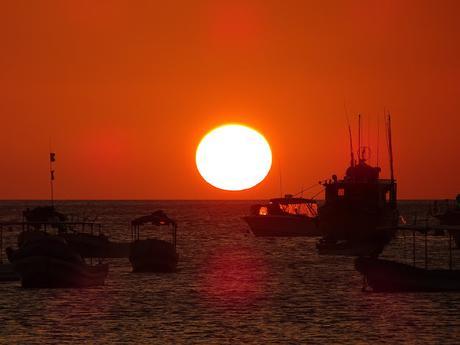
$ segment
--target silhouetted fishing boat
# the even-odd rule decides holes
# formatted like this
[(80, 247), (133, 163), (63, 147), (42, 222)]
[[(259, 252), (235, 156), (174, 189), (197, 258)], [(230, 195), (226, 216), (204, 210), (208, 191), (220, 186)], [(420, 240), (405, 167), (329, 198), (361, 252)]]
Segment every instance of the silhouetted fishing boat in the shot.
[[(131, 222), (132, 236), (133, 242), (131, 243), (129, 259), (132, 265), (133, 272), (172, 272), (176, 270), (178, 261), (178, 255), (176, 251), (177, 233), (177, 226), (176, 222), (168, 217), (161, 209), (149, 215), (140, 217), (135, 219)], [(172, 241), (167, 241), (160, 239), (152, 238), (140, 239), (140, 227), (149, 223), (156, 226), (167, 226), (171, 228)]]
[(27, 241), (18, 249), (7, 248), (6, 252), (9, 260), (13, 265), (15, 271), (20, 278), (22, 286), (26, 288), (79, 288), (92, 286), (103, 285), (108, 272), (108, 264), (99, 264), (92, 266), (86, 264), (79, 254), (71, 248), (62, 237), (49, 235), (36, 239)]
[(283, 198), (278, 198), (270, 199), (268, 204), (260, 205), (252, 205), (250, 209), (250, 215), (242, 217), (246, 221), (250, 228), (252, 233), (256, 236), (320, 236), (318, 224), (317, 204), (315, 200), (294, 197), (288, 194)]
[[(460, 270), (453, 270), (452, 241), (452, 232), (460, 232), (460, 227), (449, 226), (448, 248), (448, 269), (429, 269), (428, 265), (429, 261), (428, 254), (428, 233), (433, 229), (415, 224), (409, 225), (397, 226), (400, 231), (412, 231), (412, 265), (400, 262), (376, 258), (364, 257), (360, 257), (355, 260), (355, 267), (363, 276), (364, 288), (371, 287), (373, 291), (378, 292), (435, 291), (460, 291)], [(424, 235), (424, 268), (416, 267), (416, 232)], [(383, 232), (390, 230), (382, 228)]]
[(435, 291), (460, 291), (460, 270), (432, 269), (425, 269), (398, 262), (376, 258), (360, 257), (355, 260), (355, 268), (364, 276), (366, 284), (371, 287), (374, 292), (395, 292), (424, 291), (428, 292)]
[[(351, 140), (351, 129), (350, 135), (351, 163), (343, 179), (339, 180), (335, 174), (332, 179), (322, 182), (325, 189), (325, 203), (319, 209), (319, 224), (323, 237), (317, 244), (318, 251), (323, 254), (355, 255), (355, 251), (363, 256), (367, 250), (367, 255), (372, 256), (378, 255), (395, 234), (398, 221), (398, 216), (396, 190), (396, 183), (393, 172), (393, 160), (392, 156), (390, 120), (388, 116), (388, 133), (391, 179), (383, 179), (379, 177), (381, 171), (380, 167), (374, 167), (366, 163), (368, 159), (368, 150), (359, 144), (358, 157), (358, 162), (355, 162)], [(395, 231), (379, 231), (379, 227), (394, 227)]]

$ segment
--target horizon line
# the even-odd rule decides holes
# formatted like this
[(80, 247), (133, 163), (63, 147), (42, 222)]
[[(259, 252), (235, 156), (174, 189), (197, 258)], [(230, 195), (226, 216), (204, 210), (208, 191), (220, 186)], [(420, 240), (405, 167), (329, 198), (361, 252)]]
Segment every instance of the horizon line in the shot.
[[(189, 198), (181, 199), (182, 198), (176, 199), (171, 198), (161, 199), (150, 199), (146, 198), (136, 199), (97, 199), (55, 199), (54, 202), (71, 201), (246, 201), (269, 200), (277, 197), (272, 197), (270, 198), (262, 198), (240, 199), (187, 199)], [(443, 198), (402, 198), (397, 201), (420, 201), (443, 200), (453, 200), (455, 199)], [(25, 201), (52, 202), (48, 199), (25, 199), (20, 198), (16, 199), (0, 199), (0, 202), (6, 202), (11, 201), (16, 202)], [(315, 199), (314, 200), (322, 201), (325, 199)]]

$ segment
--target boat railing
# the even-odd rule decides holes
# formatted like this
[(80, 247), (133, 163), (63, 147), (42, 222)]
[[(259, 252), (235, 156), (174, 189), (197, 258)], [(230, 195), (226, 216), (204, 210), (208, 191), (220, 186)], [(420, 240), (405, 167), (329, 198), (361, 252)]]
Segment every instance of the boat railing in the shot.
[[(424, 268), (428, 269), (429, 256), (428, 249), (428, 236), (429, 232), (438, 231), (442, 231), (447, 233), (448, 239), (448, 262), (449, 270), (453, 270), (453, 247), (452, 243), (454, 234), (460, 234), (460, 226), (444, 225), (430, 225), (427, 221), (422, 224), (418, 223), (416, 218), (413, 224), (400, 224), (395, 227), (380, 227), (379, 229), (383, 231), (396, 230), (402, 231), (406, 231), (411, 233), (412, 241), (412, 265), (416, 268), (416, 233), (424, 235), (423, 241), (424, 253)], [(404, 234), (404, 248), (405, 246), (405, 240), (406, 236)]]
[[(132, 224), (130, 225), (131, 229), (131, 238), (132, 242), (139, 240), (140, 240), (140, 228), (142, 224)], [(163, 224), (169, 226), (171, 229), (171, 240), (174, 247), (175, 248), (176, 248), (177, 242), (177, 225), (176, 222), (168, 224)], [(162, 226), (160, 225), (155, 225), (158, 226)]]
[(85, 233), (89, 228), (89, 232), (93, 235), (96, 230), (99, 235), (102, 233), (102, 223), (86, 222), (63, 222), (59, 221), (53, 222), (32, 221), (26, 222), (12, 222), (0, 222), (0, 228), (5, 227), (20, 226), (23, 231), (29, 231), (33, 230), (42, 229), (46, 233), (50, 229), (57, 228), (68, 227), (65, 231), (69, 230), (76, 231), (69, 227), (75, 227), (77, 226), (81, 227), (81, 232)]
[[(64, 233), (71, 229), (72, 232), (87, 233), (93, 235), (97, 234), (98, 236), (102, 236), (102, 224), (100, 223), (80, 221), (74, 222), (63, 222), (59, 221), (55, 222), (31, 221), (27, 222), (21, 222), (11, 221), (9, 222), (0, 222), (0, 263), (4, 262), (3, 261), (3, 254), (4, 250), (3, 248), (5, 244), (4, 237), (4, 232), (5, 228), (6, 228), (14, 232), (13, 227), (20, 227), (22, 232), (35, 231), (42, 231), (45, 233), (52, 229), (56, 229), (59, 234), (62, 227), (60, 226), (64, 226)], [(81, 231), (76, 231), (69, 227), (77, 227), (80, 226)], [(90, 265), (94, 264), (93, 263), (93, 257), (90, 257)], [(101, 263), (103, 258), (99, 257), (97, 262)]]
[(13, 227), (19, 227), (23, 231), (29, 231), (40, 230), (46, 233), (51, 229), (56, 229), (57, 227), (59, 233), (59, 227), (63, 226), (74, 227), (78, 226), (81, 227), (81, 232), (85, 234), (88, 228), (91, 235), (94, 235), (96, 231), (96, 233), (101, 236), (102, 232), (102, 223), (86, 222), (43, 222), (39, 221), (33, 222), (7, 221), (5, 222), (0, 222), (0, 263), (4, 262), (3, 261), (3, 248), (5, 243), (4, 238), (5, 232), (5, 228), (14, 232)]

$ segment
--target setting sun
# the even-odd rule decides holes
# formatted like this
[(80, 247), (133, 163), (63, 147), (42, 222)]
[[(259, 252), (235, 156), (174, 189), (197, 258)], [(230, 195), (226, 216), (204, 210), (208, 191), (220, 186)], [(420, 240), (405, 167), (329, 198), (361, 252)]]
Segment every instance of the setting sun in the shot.
[(216, 128), (211, 131), (203, 138), (198, 146), (196, 153), (196, 164), (199, 171), (203, 178), (210, 184), (220, 189), (237, 191), (250, 188), (261, 182), (266, 176), (271, 168), (272, 160), (272, 155), (270, 147), (267, 141), (260, 133), (253, 129), (246, 126), (234, 124), (229, 124)]

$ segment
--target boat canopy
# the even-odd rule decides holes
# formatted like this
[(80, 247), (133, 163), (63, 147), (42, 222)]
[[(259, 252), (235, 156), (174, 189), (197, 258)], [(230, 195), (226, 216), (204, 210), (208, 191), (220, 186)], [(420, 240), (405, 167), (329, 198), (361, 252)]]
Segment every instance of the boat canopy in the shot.
[(310, 199), (301, 198), (291, 197), (287, 197), (283, 198), (275, 198), (268, 200), (273, 204), (300, 204), (305, 203), (312, 204), (316, 204), (316, 200)]
[(159, 226), (162, 225), (171, 225), (169, 224), (175, 225), (175, 224), (174, 220), (170, 219), (162, 210), (159, 210), (154, 212), (149, 215), (139, 217), (131, 221), (131, 225), (138, 225), (136, 226), (143, 225), (149, 223)]
[(157, 226), (167, 225), (171, 225), (172, 231), (172, 242), (175, 248), (176, 247), (177, 237), (177, 225), (175, 221), (170, 218), (162, 210), (158, 210), (148, 215), (139, 217), (131, 221), (132, 240), (140, 240), (140, 226), (150, 223)]

